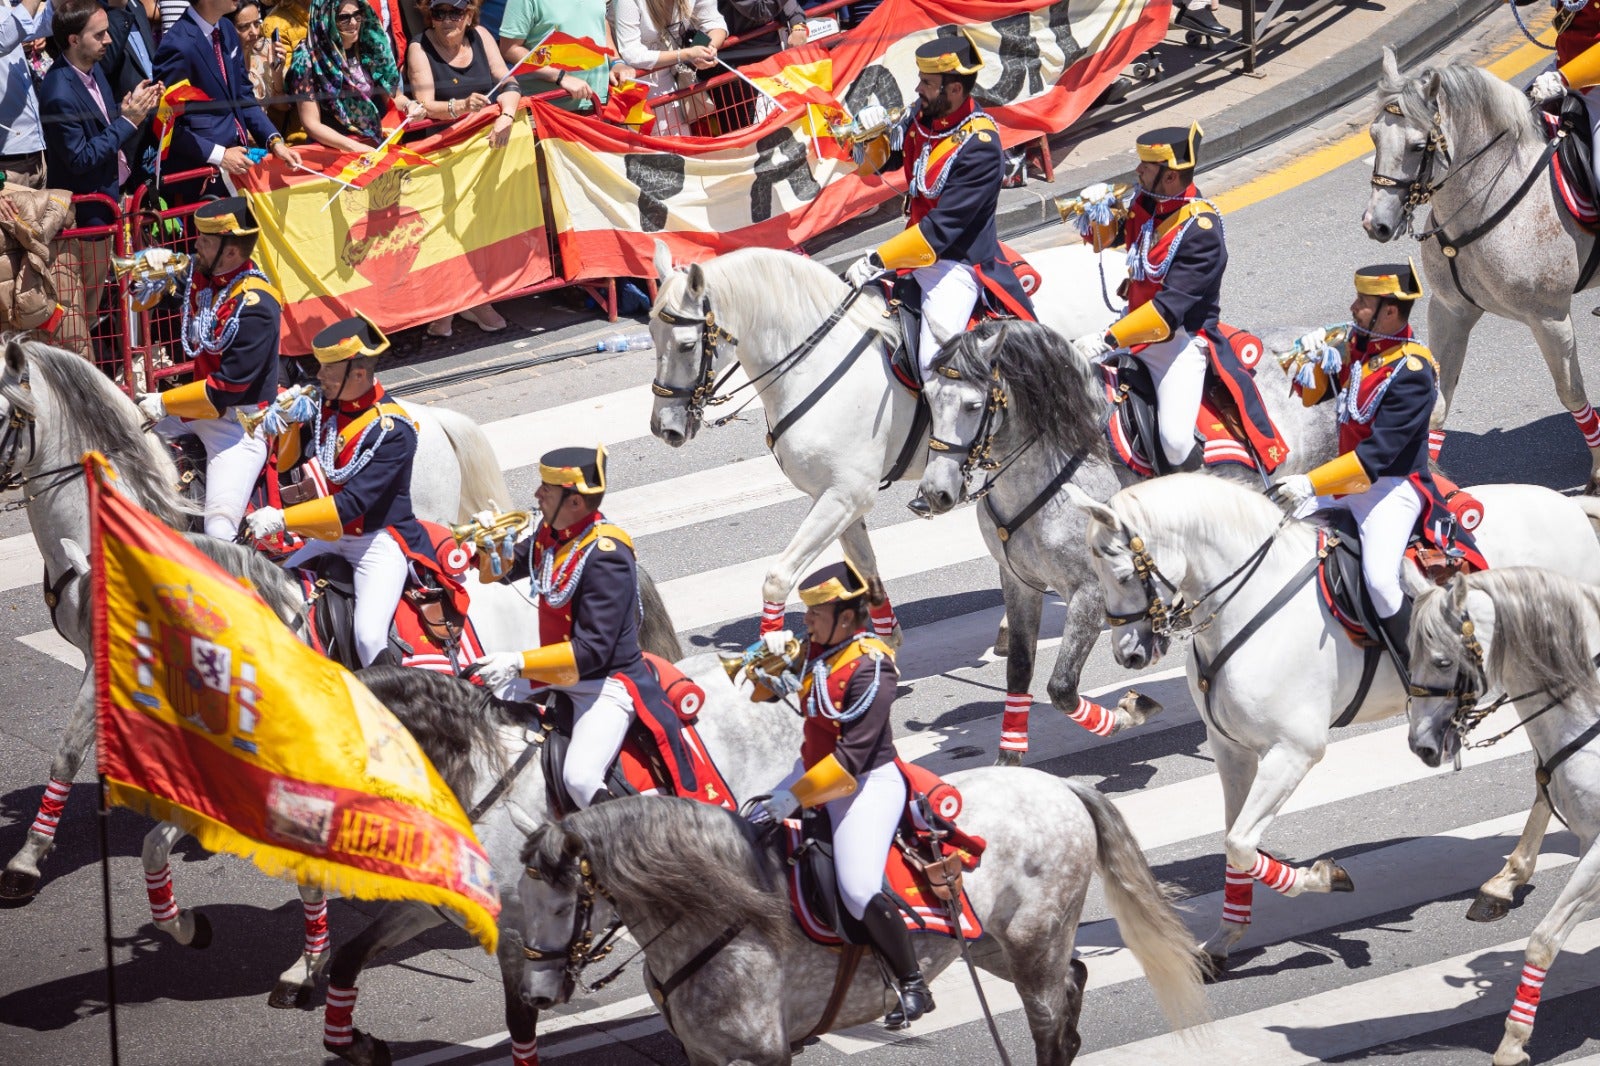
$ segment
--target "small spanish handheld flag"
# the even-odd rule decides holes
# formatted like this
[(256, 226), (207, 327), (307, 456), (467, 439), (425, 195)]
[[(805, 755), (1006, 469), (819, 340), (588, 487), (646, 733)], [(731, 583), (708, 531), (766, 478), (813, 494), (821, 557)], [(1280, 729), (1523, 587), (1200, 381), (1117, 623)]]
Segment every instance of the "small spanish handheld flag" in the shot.
[(628, 81), (619, 85), (613, 86), (606, 102), (599, 112), (599, 117), (615, 124), (629, 127), (642, 134), (650, 134), (656, 118), (647, 101), (651, 86), (637, 81)]
[(532, 68), (551, 67), (570, 72), (584, 71), (604, 66), (615, 56), (615, 52), (586, 37), (573, 37), (559, 31), (552, 31), (520, 61), (518, 66)]
[(157, 142), (160, 159), (165, 160), (170, 152), (176, 121), (189, 102), (210, 102), (209, 95), (185, 79), (166, 87), (158, 104), (152, 127)]

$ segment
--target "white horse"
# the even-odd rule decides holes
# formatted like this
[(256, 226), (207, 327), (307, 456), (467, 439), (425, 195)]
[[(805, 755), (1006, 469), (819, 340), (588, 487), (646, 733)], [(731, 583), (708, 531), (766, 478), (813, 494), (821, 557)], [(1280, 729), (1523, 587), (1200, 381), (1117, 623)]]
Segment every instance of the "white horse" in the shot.
[[(835, 539), (864, 577), (879, 572), (864, 520), (881, 488), (890, 479), (921, 477), (927, 431), (912, 435), (917, 399), (891, 372), (887, 357), (900, 345), (900, 324), (874, 286), (847, 305), (853, 289), (821, 264), (789, 252), (757, 248), (741, 249), (675, 272), (665, 245), (657, 242), (655, 262), (660, 285), (650, 324), (657, 355), (652, 433), (672, 447), (681, 446), (701, 429), (720, 376), (736, 360), (764, 407), (769, 429), (769, 446), (790, 482), (814, 500), (810, 511), (763, 581), (763, 631), (780, 628), (784, 605), (797, 580)], [(1043, 280), (1032, 300), (1045, 322), (1069, 337), (1105, 326), (1113, 316), (1101, 298), (1100, 259), (1084, 245), (1070, 245), (1030, 255)], [(876, 631), (897, 643), (900, 633), (888, 603), (873, 613)], [(1120, 254), (1112, 253), (1106, 270), (1125, 270)]]
[[(1411, 749), (1430, 767), (1459, 750), (1464, 735), (1485, 716), (1478, 699), (1491, 690), (1510, 695), (1534, 751), (1541, 780), (1535, 812), (1541, 837), (1553, 806), (1579, 838), (1580, 858), (1565, 886), (1529, 938), (1519, 989), (1493, 1060), (1494, 1066), (1520, 1066), (1531, 1061), (1523, 1049), (1532, 1034), (1540, 992), (1547, 972), (1570, 933), (1600, 902), (1600, 761), (1600, 679), (1595, 671), (1600, 647), (1600, 587), (1571, 580), (1563, 574), (1529, 568), (1509, 568), (1454, 579), (1445, 589), (1429, 589), (1418, 598), (1413, 615), (1410, 667), (1415, 689), (1409, 715)], [(1530, 876), (1540, 843), (1534, 839), (1525, 872)]]
[[(1007, 658), (1007, 691), (999, 761), (1015, 765), (1027, 749), (1030, 695), (1044, 594), (1051, 588), (1066, 602), (1066, 620), (1048, 690), (1051, 704), (1102, 737), (1141, 724), (1161, 706), (1139, 693), (1129, 693), (1115, 708), (1105, 708), (1078, 695), (1081, 670), (1100, 633), (1104, 606), (1084, 545), (1085, 516), (1065, 494), (1068, 483), (1100, 501), (1137, 477), (1127, 466), (1109, 458), (1104, 427), (1108, 405), (1101, 375), (1063, 336), (1031, 322), (984, 323), (944, 347), (925, 390), (932, 418), (933, 447), (919, 488), (932, 513), (944, 513), (969, 496), (969, 476), (992, 463), (983, 480), (977, 514), (986, 545), (999, 566), (1009, 632), (1004, 648)], [(1305, 472), (1336, 455), (1337, 426), (1325, 413), (1304, 407), (1289, 391), (1287, 378), (1275, 359), (1264, 359), (1256, 372), (1265, 408), (1291, 447), (1279, 474)], [(1248, 482), (1260, 487), (1261, 476), (1241, 466), (1223, 466)]]
[[(93, 663), (88, 617), (88, 510), (80, 460), (85, 451), (99, 450), (111, 460), (124, 493), (176, 529), (186, 528), (197, 507), (176, 493), (177, 472), (170, 452), (155, 436), (141, 431), (141, 418), (133, 402), (79, 355), (46, 345), (13, 338), (6, 343), (4, 368), (0, 378), (0, 416), (8, 419), (0, 447), (0, 487), (24, 492), (30, 526), (43, 560), (46, 600), (58, 631)], [(23, 845), (0, 876), (0, 898), (12, 904), (26, 901), (38, 890), (39, 865), (52, 846), (61, 808), (93, 735), (92, 668), (86, 667), (70, 721), (52, 760), (50, 778), (38, 815)], [(489, 506), (491, 498), (510, 499), (487, 439), (466, 417), (452, 413), (431, 422), (459, 451), (459, 473), (453, 461), (447, 471), (458, 497), (435, 502), (442, 520)]]
[[(1266, 497), (1222, 479), (1182, 473), (1131, 486), (1102, 504), (1070, 489), (1092, 519), (1087, 542), (1103, 589), (1116, 659), (1124, 666), (1142, 670), (1168, 650), (1174, 624), (1193, 619), (1193, 640), (1188, 672), (1190, 694), (1206, 725), (1224, 796), (1227, 887), (1223, 922), (1203, 946), (1220, 970), (1249, 923), (1252, 877), (1287, 895), (1351, 890), (1349, 876), (1328, 858), (1306, 868), (1294, 868), (1257, 849), (1269, 824), (1326, 749), (1331, 725), (1359, 696), (1364, 656), (1322, 603), (1311, 566), (1317, 552), (1315, 523), (1286, 520)], [(1483, 519), (1473, 537), (1491, 565), (1549, 565), (1584, 581), (1600, 581), (1600, 545), (1590, 519), (1600, 515), (1600, 503), (1526, 485), (1492, 485), (1470, 490), (1483, 504)], [(1395, 670), (1381, 663), (1352, 720), (1358, 724), (1400, 715), (1408, 696)], [(1274, 613), (1264, 609), (1289, 588), (1294, 590)], [(1421, 578), (1409, 564), (1403, 568), (1417, 586)]]
[[(386, 667), (363, 671), (359, 677), (409, 729), (470, 813), (498, 782), (504, 790), (474, 821), (474, 830), (493, 864), (501, 896), (499, 961), (506, 992), (507, 1025), (515, 1048), (533, 1048), (538, 1011), (549, 1004), (527, 1000), (519, 991), (527, 974), (555, 969), (562, 974), (584, 954), (532, 961), (523, 950), (523, 914), (516, 886), (522, 870), (520, 855), (528, 835), (556, 818), (549, 808), (543, 767), (536, 755), (519, 770), (511, 770), (530, 743), (537, 747), (544, 739), (517, 706), (487, 697), (482, 689), (443, 675)], [(750, 702), (748, 688), (735, 688), (715, 654), (702, 654), (677, 664), (706, 692), (697, 727), (699, 737), (737, 799), (768, 789), (788, 772), (801, 743), (801, 720), (784, 708)], [(330, 1013), (328, 1025), (353, 1025), (354, 992), (360, 972), (374, 957), (452, 919), (448, 913), (414, 903), (388, 903), (362, 932), (338, 948), (329, 967), (330, 988), (353, 990), (328, 1001), (344, 1015)], [(327, 1048), (357, 1066), (389, 1063), (387, 1043), (352, 1027), (350, 1043)], [(603, 925), (613, 914), (603, 899), (594, 916)]]
[[(1410, 232), (1421, 238), (1420, 258), (1429, 289), (1428, 337), (1440, 367), (1440, 400), (1432, 417), (1437, 443), (1465, 361), (1470, 331), (1486, 311), (1527, 325), (1540, 348), (1562, 405), (1575, 419), (1590, 451), (1589, 493), (1600, 491), (1600, 422), (1586, 399), (1571, 311), (1572, 293), (1593, 281), (1583, 270), (1595, 253), (1595, 238), (1561, 206), (1549, 180), (1545, 135), (1523, 93), (1463, 60), (1406, 77), (1399, 73), (1392, 51), (1385, 48), (1377, 114), (1369, 129), (1375, 146), (1373, 188), (1362, 223), (1370, 237), (1384, 243)], [(1423, 203), (1430, 204), (1429, 229), (1417, 232), (1411, 214)], [(1489, 230), (1482, 227), (1507, 207), (1509, 211)]]

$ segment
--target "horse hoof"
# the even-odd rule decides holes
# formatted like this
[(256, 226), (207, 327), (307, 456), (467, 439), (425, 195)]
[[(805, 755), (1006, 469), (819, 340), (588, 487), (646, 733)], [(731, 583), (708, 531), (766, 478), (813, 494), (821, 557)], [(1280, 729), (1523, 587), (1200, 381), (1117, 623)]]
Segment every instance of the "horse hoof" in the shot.
[(1124, 729), (1141, 726), (1164, 710), (1164, 705), (1136, 690), (1130, 689), (1119, 701), (1118, 710), (1126, 714), (1128, 721)]
[(351, 1044), (339, 1046), (324, 1044), (325, 1049), (354, 1066), (392, 1066), (392, 1058), (388, 1045), (383, 1041), (373, 1037), (358, 1029), (353, 1029)]
[(1329, 892), (1354, 892), (1353, 880), (1347, 872), (1336, 863), (1329, 862)]
[(1201, 961), (1202, 979), (1205, 983), (1211, 983), (1221, 980), (1225, 974), (1228, 967), (1228, 956), (1205, 952)]
[(998, 754), (995, 765), (1006, 767), (1020, 767), (1022, 764), (1023, 753), (1014, 751), (1002, 750)]
[(311, 986), (287, 981), (280, 981), (269, 996), (267, 1003), (270, 1008), (281, 1009), (295, 1009), (304, 1010), (310, 1008), (312, 992)]
[(26, 905), (36, 896), (42, 877), (35, 873), (31, 874), (20, 871), (6, 870), (0, 877), (0, 907), (18, 907)]
[(1466, 919), (1473, 922), (1486, 923), (1498, 921), (1506, 917), (1510, 909), (1510, 902), (1480, 891), (1466, 914)]
[(193, 911), (194, 925), (194, 933), (187, 946), (196, 950), (203, 950), (209, 947), (212, 941), (213, 935), (211, 924), (204, 914), (198, 911)]

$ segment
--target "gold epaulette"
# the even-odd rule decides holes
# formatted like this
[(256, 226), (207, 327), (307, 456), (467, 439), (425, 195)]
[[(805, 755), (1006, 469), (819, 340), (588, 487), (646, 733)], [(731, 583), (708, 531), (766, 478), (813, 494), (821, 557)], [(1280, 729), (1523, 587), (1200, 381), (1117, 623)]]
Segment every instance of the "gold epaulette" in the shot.
[(283, 300), (281, 295), (270, 282), (257, 276), (246, 274), (235, 280), (229, 287), (224, 299), (241, 298), (248, 304), (248, 295), (253, 292), (263, 292), (270, 296), (281, 307)]

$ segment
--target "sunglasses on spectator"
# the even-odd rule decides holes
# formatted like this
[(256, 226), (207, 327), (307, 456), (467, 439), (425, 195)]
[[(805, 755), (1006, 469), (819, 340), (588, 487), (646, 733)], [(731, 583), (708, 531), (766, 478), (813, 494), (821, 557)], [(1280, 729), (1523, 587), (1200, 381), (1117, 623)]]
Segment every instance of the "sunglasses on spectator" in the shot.
[(441, 5), (430, 8), (430, 17), (437, 21), (453, 21), (465, 17), (465, 11), (460, 8)]
[(340, 25), (358, 24), (364, 21), (364, 12), (356, 11), (354, 12), (340, 13), (336, 15), (336, 23)]

